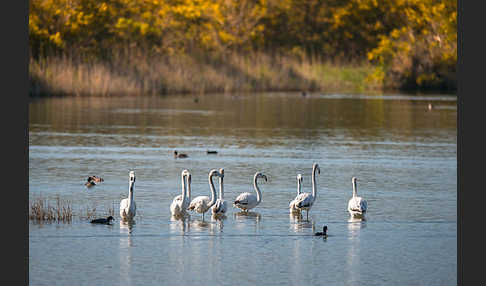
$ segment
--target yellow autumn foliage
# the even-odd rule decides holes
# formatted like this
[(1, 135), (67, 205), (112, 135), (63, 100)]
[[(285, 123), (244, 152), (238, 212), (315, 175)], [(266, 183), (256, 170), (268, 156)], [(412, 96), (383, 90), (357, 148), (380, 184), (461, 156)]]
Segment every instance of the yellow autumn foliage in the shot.
[(126, 47), (142, 48), (163, 55), (187, 54), (193, 51), (211, 53), (264, 51), (269, 54), (286, 54), (299, 57), (318, 58), (340, 62), (359, 62), (368, 61), (376, 65), (377, 71), (370, 76), (370, 82), (382, 82), (392, 86), (413, 85), (417, 86), (438, 85), (455, 85), (455, 63), (457, 59), (457, 2), (450, 0), (390, 0), (384, 1), (368, 0), (146, 0), (29, 0), (29, 43), (32, 57), (63, 53), (86, 55), (105, 59), (114, 50)]

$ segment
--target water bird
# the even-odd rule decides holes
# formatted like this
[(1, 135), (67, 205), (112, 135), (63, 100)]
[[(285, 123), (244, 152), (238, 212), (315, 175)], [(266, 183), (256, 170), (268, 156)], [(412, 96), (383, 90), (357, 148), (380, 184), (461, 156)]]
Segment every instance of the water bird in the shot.
[(219, 196), (215, 203), (212, 207), (211, 210), (213, 215), (215, 216), (219, 215), (223, 215), (226, 213), (227, 209), (227, 202), (224, 198), (224, 189), (223, 185), (224, 173), (224, 169), (220, 167), (219, 171), (221, 175), (219, 178)]
[(257, 172), (254, 176), (254, 187), (256, 194), (252, 194), (248, 192), (242, 193), (236, 198), (233, 204), (233, 206), (241, 209), (247, 212), (248, 210), (253, 208), (257, 206), (261, 201), (262, 199), (262, 195), (260, 190), (257, 184), (257, 180), (258, 178), (262, 178), (266, 181), (268, 181), (267, 176), (259, 172)]
[(104, 179), (100, 177), (94, 176), (89, 176), (87, 179), (87, 183), (86, 181), (85, 186), (89, 188), (90, 187), (94, 186), (104, 181)]
[[(221, 178), (222, 174), (218, 171), (214, 169), (212, 170), (211, 170), (208, 177), (210, 187), (211, 195), (211, 199), (207, 196), (199, 196), (193, 199), (189, 205), (188, 210), (195, 211), (202, 214), (204, 221), (204, 214), (215, 204), (216, 200), (216, 195), (212, 178), (215, 175)], [(190, 189), (190, 181), (188, 181), (188, 186)]]
[(207, 150), (207, 154), (218, 154), (218, 152), (216, 151), (211, 150)]
[(302, 193), (299, 195), (294, 199), (296, 208), (300, 210), (301, 211), (306, 209), (307, 219), (308, 221), (308, 215), (311, 208), (316, 199), (316, 180), (315, 176), (316, 174), (316, 170), (320, 175), (320, 168), (318, 164), (314, 162), (313, 166), (312, 175), (312, 193)]
[(353, 188), (353, 195), (351, 199), (349, 200), (348, 205), (348, 211), (351, 215), (352, 216), (361, 216), (365, 214), (367, 210), (367, 201), (361, 197), (358, 196), (357, 191), (357, 178), (353, 176), (352, 180)]
[(434, 109), (434, 107), (430, 102), (428, 105), (428, 110), (430, 110)]
[(103, 224), (111, 224), (111, 221), (114, 221), (114, 218), (112, 216), (108, 216), (106, 219), (104, 218), (95, 219), (90, 221), (90, 223)]
[(133, 195), (133, 190), (135, 179), (136, 179), (134, 171), (130, 171), (129, 174), (129, 194), (128, 198), (123, 199), (120, 203), (120, 217), (121, 217), (123, 221), (127, 221), (131, 220), (135, 217), (136, 213), (136, 204), (133, 198), (134, 194)]
[(322, 236), (327, 237), (327, 226), (324, 226), (323, 228), (323, 232), (317, 232), (316, 231), (315, 236)]
[(181, 174), (182, 184), (182, 194), (177, 196), (173, 199), (173, 201), (170, 206), (170, 210), (173, 216), (184, 216), (186, 213), (186, 209), (188, 208), (191, 198), (191, 194), (187, 190), (186, 180), (189, 182), (191, 179), (191, 175), (187, 169), (183, 170)]
[(187, 158), (188, 156), (187, 154), (179, 153), (178, 152), (176, 149), (174, 152), (174, 157), (177, 158)]
[(295, 200), (297, 199), (297, 198), (301, 193), (301, 186), (303, 179), (302, 175), (298, 173), (297, 178), (297, 194), (296, 198), (289, 203), (289, 209), (291, 213), (300, 213), (300, 211), (296, 206), (296, 204), (299, 202)]

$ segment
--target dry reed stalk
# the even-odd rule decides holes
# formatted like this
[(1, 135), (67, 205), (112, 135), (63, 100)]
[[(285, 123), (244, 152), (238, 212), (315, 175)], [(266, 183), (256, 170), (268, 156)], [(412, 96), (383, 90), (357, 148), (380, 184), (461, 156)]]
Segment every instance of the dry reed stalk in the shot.
[(172, 56), (153, 56), (147, 52), (136, 51), (131, 53), (114, 55), (111, 63), (94, 60), (88, 62), (76, 61), (67, 57), (51, 57), (41, 60), (30, 60), (31, 92), (39, 93), (43, 90), (48, 93), (83, 95), (98, 95), (102, 96), (128, 94), (148, 94), (230, 92), (313, 90), (360, 90), (366, 87), (365, 77), (372, 72), (372, 67), (365, 64), (354, 66), (329, 63), (318, 57), (295, 57), (279, 55), (270, 55), (258, 52), (243, 55), (236, 53), (224, 55), (210, 55), (197, 53)]

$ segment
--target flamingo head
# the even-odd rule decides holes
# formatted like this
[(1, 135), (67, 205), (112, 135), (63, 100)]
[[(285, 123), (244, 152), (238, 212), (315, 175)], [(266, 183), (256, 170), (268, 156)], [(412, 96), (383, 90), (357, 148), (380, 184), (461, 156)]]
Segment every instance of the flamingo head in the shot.
[(300, 174), (297, 175), (297, 179), (301, 184), (303, 180), (303, 176)]
[(261, 178), (265, 179), (266, 183), (268, 181), (267, 176), (262, 173), (258, 172), (255, 174), (255, 178)]

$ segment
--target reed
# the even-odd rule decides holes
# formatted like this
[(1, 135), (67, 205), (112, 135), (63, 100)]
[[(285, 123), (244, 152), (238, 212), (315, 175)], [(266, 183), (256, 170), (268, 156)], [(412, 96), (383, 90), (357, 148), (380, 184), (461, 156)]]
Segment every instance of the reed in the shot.
[(95, 203), (88, 204), (80, 207), (80, 211), (77, 213), (73, 212), (73, 206), (70, 200), (62, 199), (60, 195), (55, 195), (53, 198), (49, 199), (42, 196), (36, 196), (30, 201), (29, 212), (29, 219), (38, 223), (48, 222), (46, 223), (58, 222), (71, 223), (74, 217), (77, 217), (82, 220), (87, 220), (102, 217), (115, 216), (115, 207), (114, 203), (104, 208), (99, 209)]
[(312, 91), (362, 91), (381, 87), (368, 85), (367, 79), (373, 71), (373, 67), (366, 63), (358, 64), (336, 64), (317, 57), (311, 58), (286, 55), (273, 55), (260, 52), (245, 53), (205, 54), (196, 52), (171, 56), (163, 55), (155, 55), (142, 51), (130, 51), (126, 52), (116, 52), (106, 60), (93, 59), (83, 60), (68, 56), (50, 56), (38, 59), (30, 58), (30, 92), (31, 96), (48, 95), (94, 95), (99, 96), (186, 93), (285, 91), (307, 90)]
[(39, 222), (71, 222), (73, 217), (72, 206), (71, 202), (67, 200), (61, 200), (60, 196), (56, 196), (54, 200), (55, 203), (53, 205), (48, 199), (40, 197), (35, 198), (30, 204), (29, 219)]

